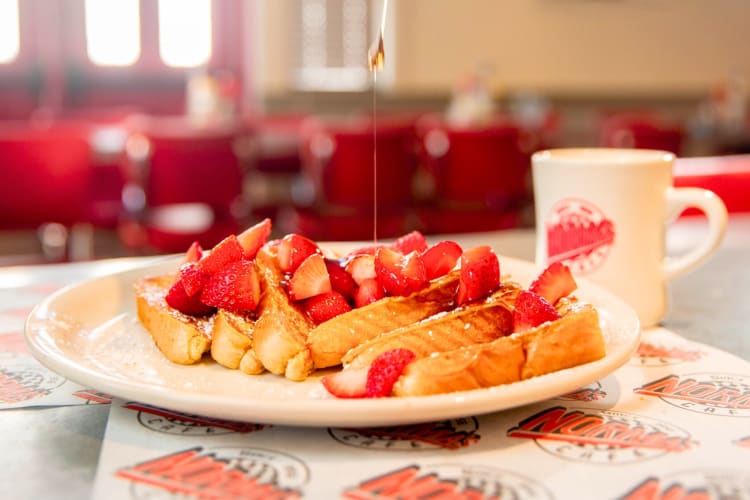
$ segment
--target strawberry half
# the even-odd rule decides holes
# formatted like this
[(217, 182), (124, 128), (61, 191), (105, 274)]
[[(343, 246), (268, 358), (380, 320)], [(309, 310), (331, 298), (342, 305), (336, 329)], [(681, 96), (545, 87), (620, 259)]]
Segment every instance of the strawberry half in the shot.
[(320, 254), (314, 253), (310, 255), (301, 263), (292, 276), (289, 282), (289, 295), (292, 300), (303, 300), (332, 290), (331, 283), (325, 263), (325, 258)]
[(405, 255), (413, 251), (420, 252), (424, 251), (428, 246), (425, 236), (419, 231), (415, 230), (397, 239), (391, 246), (391, 248), (397, 250)]
[(243, 253), (243, 249), (238, 240), (236, 235), (230, 235), (220, 242), (204, 257), (199, 261), (198, 265), (201, 271), (209, 275), (212, 275), (221, 271), (226, 268), (229, 264), (241, 260)]
[(377, 398), (390, 396), (394, 384), (402, 374), (406, 366), (416, 358), (415, 354), (410, 350), (401, 348), (397, 348), (382, 353), (374, 359), (367, 373), (367, 378), (365, 388), (365, 397)]
[(180, 269), (180, 275), (179, 280), (182, 281), (186, 294), (192, 296), (198, 294), (202, 289), (207, 281), (208, 281), (209, 275), (203, 272), (195, 262), (191, 262), (183, 265)]
[(366, 254), (361, 254), (355, 256), (348, 261), (345, 267), (345, 269), (352, 277), (356, 284), (361, 285), (366, 280), (376, 278), (375, 263), (375, 259), (374, 255)]
[(516, 301), (513, 313), (513, 318), (514, 332), (521, 332), (535, 327), (545, 322), (559, 319), (560, 315), (554, 307), (545, 299), (541, 296), (531, 291), (523, 290), (519, 295)]
[(304, 310), (315, 324), (320, 324), (340, 314), (350, 311), (351, 307), (344, 296), (336, 291), (332, 291), (311, 297), (304, 302)]
[(260, 298), (260, 288), (258, 275), (253, 261), (239, 260), (229, 264), (226, 268), (219, 272), (211, 275), (200, 294), (200, 299), (205, 304), (235, 312), (255, 311)]
[(338, 398), (361, 398), (365, 397), (365, 392), (368, 375), (367, 367), (358, 369), (345, 369), (323, 377), (321, 381), (327, 391)]
[(382, 298), (386, 295), (385, 291), (379, 281), (375, 278), (370, 278), (362, 282), (356, 290), (354, 296), (355, 307), (359, 308), (365, 306)]
[(272, 224), (270, 219), (267, 218), (262, 221), (247, 229), (237, 236), (237, 238), (243, 250), (243, 257), (249, 260), (254, 259), (259, 249), (267, 242), (271, 232)]
[(304, 260), (311, 255), (320, 253), (320, 249), (315, 242), (298, 234), (292, 233), (283, 237), (279, 243), (278, 252), (278, 261), (280, 269), (284, 272), (294, 273)]
[(577, 284), (568, 266), (560, 262), (556, 262), (549, 265), (530, 285), (529, 290), (538, 294), (545, 298), (549, 303), (554, 305), (559, 299), (568, 295), (577, 289)]
[(178, 279), (169, 289), (165, 297), (166, 303), (171, 307), (185, 314), (193, 316), (211, 315), (215, 310), (214, 308), (201, 302), (200, 296), (196, 294), (191, 296), (186, 293), (182, 280)]
[(183, 260), (182, 264), (198, 262), (201, 258), (203, 253), (201, 245), (198, 241), (194, 241), (189, 248), (186, 253)]
[(428, 280), (430, 280), (443, 276), (453, 269), (463, 252), (462, 248), (455, 241), (445, 240), (437, 243), (429, 247), (421, 254), (426, 270)]
[(353, 299), (357, 285), (353, 278), (344, 268), (338, 260), (326, 258), (325, 263), (331, 283), (332, 289), (338, 292), (348, 299)]
[(381, 248), (375, 254), (375, 270), (378, 280), (388, 294), (399, 296), (406, 296), (421, 289), (427, 285), (427, 276), (425, 267), (419, 254), (415, 251), (405, 255), (396, 250)]
[(497, 256), (489, 246), (479, 246), (463, 252), (461, 259), (461, 267), (457, 297), (457, 304), (462, 305), (485, 297), (498, 288), (500, 281), (500, 266)]

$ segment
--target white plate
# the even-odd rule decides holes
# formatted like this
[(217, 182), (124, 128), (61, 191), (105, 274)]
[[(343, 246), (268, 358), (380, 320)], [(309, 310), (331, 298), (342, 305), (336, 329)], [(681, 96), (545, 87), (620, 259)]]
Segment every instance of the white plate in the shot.
[[(286, 425), (323, 426), (375, 426), (405, 424), (484, 414), (543, 400), (575, 390), (610, 374), (628, 360), (639, 343), (640, 329), (636, 314), (617, 297), (580, 279), (577, 296), (597, 306), (607, 341), (607, 355), (603, 359), (573, 368), (511, 384), (491, 388), (441, 395), (419, 397), (341, 400), (328, 395), (320, 382), (320, 373), (303, 382), (292, 382), (273, 374), (250, 376), (224, 368), (209, 360), (190, 366), (175, 365), (164, 358), (136, 317), (133, 284), (140, 277), (174, 271), (178, 260), (164, 262), (91, 280), (60, 290), (35, 308), (26, 322), (26, 338), (32, 352), (48, 368), (80, 384), (118, 397), (189, 413), (227, 419)], [(537, 275), (534, 265), (501, 256), (501, 270), (526, 286)]]

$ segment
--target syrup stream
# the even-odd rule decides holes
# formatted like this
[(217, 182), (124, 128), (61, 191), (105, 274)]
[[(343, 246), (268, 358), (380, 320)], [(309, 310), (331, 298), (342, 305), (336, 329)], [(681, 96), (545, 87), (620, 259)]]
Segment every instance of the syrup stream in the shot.
[(373, 96), (372, 114), (373, 128), (373, 232), (373, 243), (377, 244), (377, 94), (376, 90), (377, 76), (377, 72), (382, 70), (385, 58), (383, 39), (388, 2), (388, 0), (384, 0), (381, 22), (380, 31), (377, 38), (370, 47), (368, 51), (368, 67), (373, 76), (372, 94)]

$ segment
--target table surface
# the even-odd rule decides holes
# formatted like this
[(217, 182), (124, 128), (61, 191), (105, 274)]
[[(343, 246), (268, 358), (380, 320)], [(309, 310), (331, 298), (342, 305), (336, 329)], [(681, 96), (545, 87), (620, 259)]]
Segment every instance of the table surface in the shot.
[[(88, 498), (91, 494), (109, 410), (108, 404), (41, 408), (9, 409), (0, 411), (0, 425), (3, 430), (0, 440), (0, 498)], [(669, 285), (671, 308), (664, 321), (664, 327), (685, 338), (713, 346), (750, 361), (750, 315), (746, 302), (750, 294), (750, 216), (734, 215), (730, 219), (727, 235), (720, 248), (703, 266)], [(42, 280), (55, 279), (70, 283), (140, 264), (143, 260), (122, 259), (118, 260), (48, 266), (0, 268), (0, 293), (13, 293)], [(530, 260), (534, 252), (534, 233), (527, 230), (514, 230), (490, 234), (454, 236), (465, 246), (481, 243), (493, 245), (499, 254)], [(705, 228), (700, 221), (682, 219), (670, 231), (667, 245), (671, 252), (681, 252), (702, 236)]]

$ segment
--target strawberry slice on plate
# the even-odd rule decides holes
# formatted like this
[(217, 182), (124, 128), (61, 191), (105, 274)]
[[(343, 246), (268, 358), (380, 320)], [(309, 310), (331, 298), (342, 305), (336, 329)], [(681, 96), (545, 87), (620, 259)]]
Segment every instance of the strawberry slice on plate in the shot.
[(336, 291), (331, 291), (326, 293), (320, 294), (307, 299), (304, 303), (304, 310), (315, 324), (320, 324), (334, 317), (351, 310), (351, 307), (344, 296)]
[(209, 275), (203, 272), (195, 262), (190, 262), (180, 267), (179, 280), (181, 280), (187, 295), (192, 296), (198, 294), (202, 289), (206, 282), (208, 281)]
[(353, 278), (344, 268), (338, 260), (326, 258), (325, 263), (331, 283), (332, 289), (338, 292), (348, 299), (352, 299), (356, 290), (357, 285)]
[(243, 250), (243, 256), (247, 259), (254, 259), (259, 249), (267, 242), (271, 232), (272, 224), (270, 219), (267, 218), (262, 221), (247, 229), (238, 235), (237, 238)]
[(241, 259), (227, 265), (223, 270), (210, 276), (200, 295), (200, 299), (205, 304), (235, 312), (254, 311), (260, 299), (260, 287), (258, 275), (253, 261)]
[(420, 252), (424, 251), (429, 246), (425, 237), (419, 230), (415, 230), (402, 236), (395, 241), (391, 246), (391, 248), (397, 250), (405, 255), (413, 251)]
[(379, 281), (375, 278), (369, 278), (371, 279), (364, 280), (355, 291), (354, 298), (355, 307), (359, 308), (365, 306), (382, 298), (386, 295), (385, 291)]
[(181, 264), (192, 263), (199, 261), (203, 255), (203, 251), (201, 246), (198, 241), (194, 241), (189, 248), (186, 253)]
[(479, 246), (474, 248), (464, 251), (461, 257), (461, 266), (456, 304), (461, 305), (486, 297), (500, 285), (500, 267), (498, 257), (489, 246)]
[(238, 240), (236, 235), (230, 235), (220, 242), (206, 255), (197, 263), (201, 271), (209, 275), (212, 275), (225, 269), (229, 264), (240, 260), (243, 255), (243, 249)]
[(165, 297), (166, 303), (171, 307), (185, 314), (193, 316), (200, 316), (209, 315), (215, 312), (215, 308), (205, 304), (200, 300), (200, 296), (197, 294), (191, 296), (186, 293), (182, 280), (178, 279), (169, 289)]
[(278, 261), (280, 269), (284, 272), (290, 273), (294, 273), (304, 260), (311, 255), (321, 253), (321, 250), (315, 242), (299, 234), (292, 233), (283, 237), (279, 243), (278, 252)]
[(561, 298), (569, 295), (577, 289), (577, 284), (568, 266), (560, 262), (556, 262), (549, 265), (530, 285), (529, 290), (538, 294), (545, 298), (549, 303), (554, 305)]
[(395, 383), (402, 374), (407, 365), (413, 361), (416, 357), (414, 353), (408, 349), (398, 348), (383, 352), (374, 359), (367, 373), (367, 377), (365, 389), (365, 397), (374, 398), (390, 396), (393, 387)]
[(430, 280), (443, 276), (454, 268), (463, 251), (460, 245), (453, 241), (445, 240), (437, 243), (429, 247), (421, 254), (427, 273), (427, 279)]
[(331, 292), (332, 288), (324, 257), (318, 253), (314, 253), (310, 255), (301, 263), (292, 276), (289, 282), (289, 295), (292, 300), (301, 300), (321, 294)]
[(560, 318), (558, 311), (543, 297), (532, 291), (525, 290), (520, 292), (515, 304), (513, 315), (514, 332), (521, 332), (538, 326), (547, 321), (553, 321)]
[(388, 294), (399, 296), (406, 296), (421, 289), (427, 285), (427, 275), (425, 266), (420, 255), (415, 251), (405, 255), (395, 249), (381, 248), (375, 254), (375, 271), (378, 280)]
[(360, 254), (351, 258), (345, 265), (345, 269), (352, 277), (356, 284), (361, 285), (366, 280), (376, 278), (375, 263), (375, 259), (374, 254)]
[(323, 385), (329, 393), (339, 398), (361, 398), (365, 397), (366, 386), (368, 375), (368, 368), (360, 368), (358, 369), (345, 369), (329, 375), (324, 376), (321, 380)]

